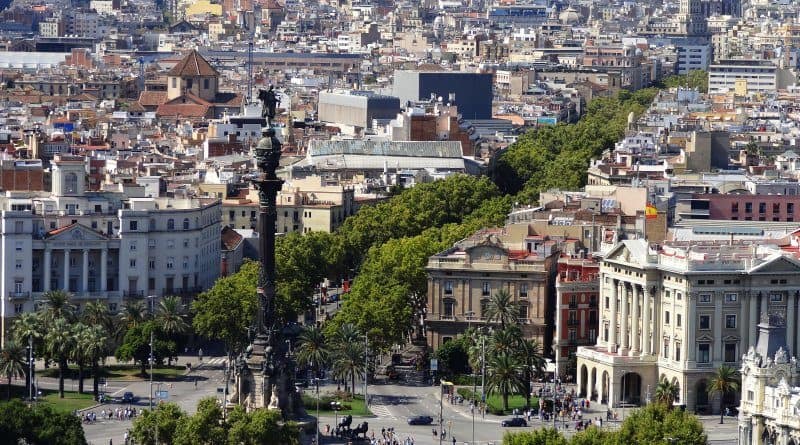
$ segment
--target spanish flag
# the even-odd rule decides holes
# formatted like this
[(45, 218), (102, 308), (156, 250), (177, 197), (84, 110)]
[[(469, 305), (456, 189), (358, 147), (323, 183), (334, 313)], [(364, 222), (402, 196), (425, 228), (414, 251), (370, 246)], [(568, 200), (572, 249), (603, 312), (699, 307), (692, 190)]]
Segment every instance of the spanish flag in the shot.
[(646, 219), (657, 219), (658, 217), (658, 213), (656, 207), (650, 203), (647, 203), (645, 211), (645, 215)]

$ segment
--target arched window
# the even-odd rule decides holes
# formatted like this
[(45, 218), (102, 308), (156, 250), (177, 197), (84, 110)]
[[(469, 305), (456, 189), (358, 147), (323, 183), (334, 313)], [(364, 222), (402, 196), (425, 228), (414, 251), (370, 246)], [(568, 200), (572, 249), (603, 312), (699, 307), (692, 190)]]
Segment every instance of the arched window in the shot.
[(189, 220), (188, 218), (184, 218), (183, 223), (183, 230), (189, 230)]
[(70, 194), (77, 194), (78, 179), (77, 174), (70, 172), (65, 175), (64, 184), (64, 192)]
[(167, 222), (167, 230), (174, 230), (175, 228), (175, 224), (174, 219), (170, 218)]

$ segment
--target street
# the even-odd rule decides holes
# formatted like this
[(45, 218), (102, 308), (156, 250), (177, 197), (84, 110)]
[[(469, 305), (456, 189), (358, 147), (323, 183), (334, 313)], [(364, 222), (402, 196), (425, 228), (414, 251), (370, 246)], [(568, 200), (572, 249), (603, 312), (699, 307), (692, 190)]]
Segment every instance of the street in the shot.
[[(193, 414), (200, 399), (211, 396), (222, 397), (217, 392), (217, 388), (224, 387), (224, 357), (207, 357), (201, 366), (197, 367), (182, 380), (167, 382), (154, 382), (153, 391), (168, 391), (167, 401), (176, 403), (185, 411)], [(139, 409), (148, 409), (149, 403), (150, 381), (140, 381), (124, 383), (109, 381), (109, 396), (116, 398), (120, 397), (129, 390), (139, 399), (133, 404), (106, 403), (85, 411), (94, 411), (98, 418), (96, 422), (89, 424), (84, 423), (84, 429), (87, 441), (91, 445), (108, 445), (112, 439), (115, 444), (124, 444), (124, 433), (132, 427), (132, 420), (103, 420), (99, 418), (102, 410), (110, 411), (117, 408), (130, 406)]]

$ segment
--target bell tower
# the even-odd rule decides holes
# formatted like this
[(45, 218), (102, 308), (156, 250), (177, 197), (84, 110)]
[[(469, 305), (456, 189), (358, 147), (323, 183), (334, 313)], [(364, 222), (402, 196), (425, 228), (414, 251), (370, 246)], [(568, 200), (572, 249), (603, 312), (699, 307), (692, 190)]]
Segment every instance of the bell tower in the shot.
[(79, 156), (56, 155), (52, 163), (52, 193), (56, 196), (83, 196), (86, 189), (86, 164), (84, 158)]

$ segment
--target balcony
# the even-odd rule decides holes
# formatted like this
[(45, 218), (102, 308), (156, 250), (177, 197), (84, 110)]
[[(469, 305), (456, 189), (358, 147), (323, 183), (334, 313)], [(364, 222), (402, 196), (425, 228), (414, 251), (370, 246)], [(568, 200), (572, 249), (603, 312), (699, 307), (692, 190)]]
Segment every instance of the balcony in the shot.
[(164, 296), (170, 295), (179, 296), (183, 296), (196, 295), (203, 291), (200, 287), (194, 286), (196, 287), (176, 288), (163, 288), (161, 295)]
[(8, 296), (9, 300), (16, 300), (29, 299), (30, 297), (30, 292), (21, 292), (9, 291), (9, 295)]
[(579, 304), (575, 301), (570, 301), (569, 304), (569, 308), (572, 309), (577, 309), (578, 305)]
[(578, 326), (580, 323), (581, 322), (577, 319), (571, 319), (567, 320), (567, 325), (570, 326)]
[(145, 291), (124, 291), (123, 294), (123, 298), (136, 298), (140, 299), (145, 297), (144, 292)]
[(596, 309), (598, 307), (598, 303), (597, 300), (590, 300), (589, 304), (589, 308)]

